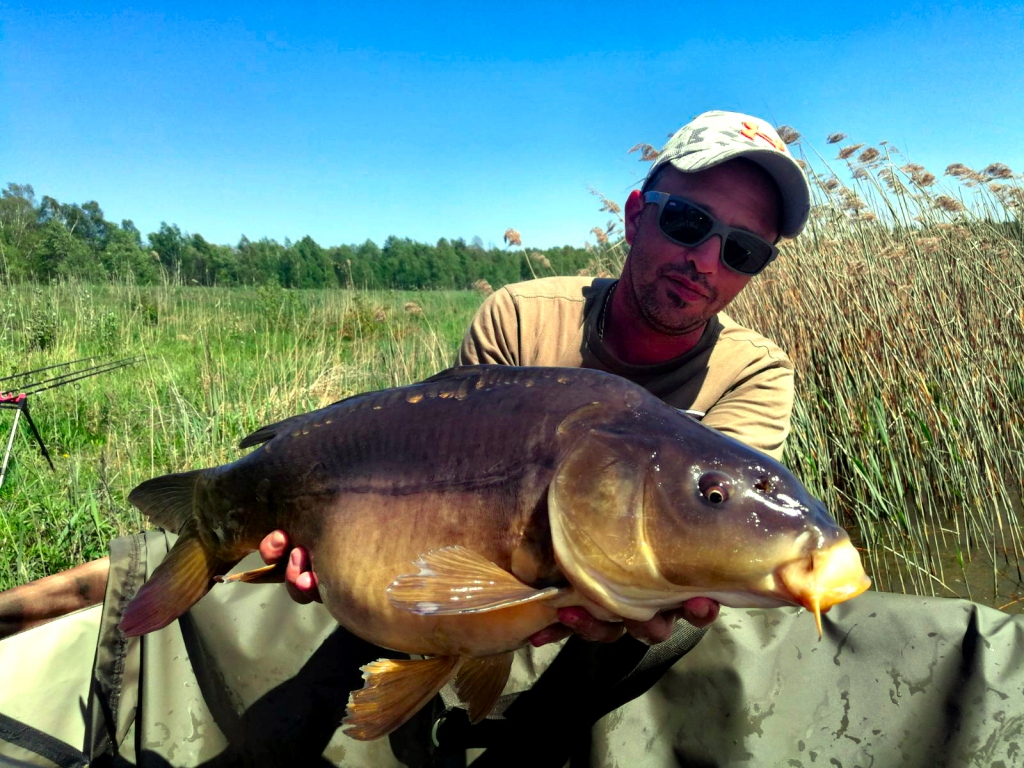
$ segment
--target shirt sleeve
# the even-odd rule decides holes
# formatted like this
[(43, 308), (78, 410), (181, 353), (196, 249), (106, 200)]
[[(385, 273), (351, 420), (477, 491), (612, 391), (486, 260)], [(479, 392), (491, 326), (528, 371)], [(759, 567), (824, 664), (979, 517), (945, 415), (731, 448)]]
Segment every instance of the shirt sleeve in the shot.
[(502, 288), (488, 296), (476, 313), (463, 339), (456, 361), (457, 365), (495, 364), (520, 366), (520, 341), (518, 312), (514, 298), (507, 289)]
[(781, 460), (790, 427), (791, 414), (794, 401), (794, 373), (787, 357), (780, 360), (762, 360), (750, 367), (708, 410), (702, 422), (776, 459)]

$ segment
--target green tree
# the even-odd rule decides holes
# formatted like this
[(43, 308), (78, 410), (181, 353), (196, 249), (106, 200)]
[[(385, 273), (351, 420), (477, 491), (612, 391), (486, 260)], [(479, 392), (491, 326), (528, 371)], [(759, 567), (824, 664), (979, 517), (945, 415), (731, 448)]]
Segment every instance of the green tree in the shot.
[(60, 276), (72, 276), (89, 281), (100, 281), (106, 278), (106, 272), (101, 262), (89, 246), (80, 239), (73, 236), (59, 219), (52, 218), (43, 225), (39, 245), (33, 252), (29, 261), (30, 273), (38, 280), (48, 281)]
[(28, 259), (38, 235), (38, 214), (33, 186), (10, 183), (0, 193), (0, 279), (19, 279), (28, 273)]

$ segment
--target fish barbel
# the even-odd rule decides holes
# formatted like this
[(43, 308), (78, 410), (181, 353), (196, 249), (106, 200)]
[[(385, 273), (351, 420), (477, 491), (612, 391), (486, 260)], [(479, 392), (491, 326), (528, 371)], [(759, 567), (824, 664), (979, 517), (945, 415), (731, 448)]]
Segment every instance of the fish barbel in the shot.
[[(139, 485), (128, 498), (155, 523), (179, 534), (176, 543), (126, 610), (120, 628), (131, 636), (165, 627), (188, 609), (271, 530), (285, 529), (294, 545), (308, 549), (324, 606), (345, 629), (378, 646), (429, 658), (377, 661), (363, 668), (365, 686), (350, 697), (345, 732), (360, 740), (380, 737), (401, 725), (453, 678), (474, 722), (490, 712), (508, 677), (513, 652), (534, 633), (556, 622), (559, 607), (582, 606), (602, 620), (646, 620), (693, 597), (706, 596), (735, 607), (799, 605), (814, 613), (820, 634), (820, 613), (864, 591), (871, 584), (848, 537), (819, 502), (779, 462), (688, 417), (627, 380), (595, 370), (477, 366), (451, 369), (418, 384), (365, 394), (259, 429), (239, 445), (260, 448), (227, 465), (155, 478)], [(248, 580), (266, 569), (257, 570), (234, 578)]]

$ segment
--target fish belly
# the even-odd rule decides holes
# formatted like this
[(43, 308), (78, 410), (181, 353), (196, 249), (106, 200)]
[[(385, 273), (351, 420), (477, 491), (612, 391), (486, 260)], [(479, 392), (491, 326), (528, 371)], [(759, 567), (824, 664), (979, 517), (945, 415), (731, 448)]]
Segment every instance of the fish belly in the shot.
[(428, 655), (485, 656), (521, 647), (530, 635), (557, 621), (557, 608), (566, 603), (565, 594), (556, 601), (538, 601), (485, 612), (441, 616), (419, 615), (391, 606), (387, 587), (399, 576), (417, 573), (416, 559), (430, 551), (460, 544), (511, 572), (511, 549), (515, 544), (515, 515), (492, 496), (470, 494), (425, 492), (401, 495), (378, 493), (344, 494), (324, 521), (316, 540), (308, 545), (324, 605), (343, 627), (372, 643), (401, 652)]

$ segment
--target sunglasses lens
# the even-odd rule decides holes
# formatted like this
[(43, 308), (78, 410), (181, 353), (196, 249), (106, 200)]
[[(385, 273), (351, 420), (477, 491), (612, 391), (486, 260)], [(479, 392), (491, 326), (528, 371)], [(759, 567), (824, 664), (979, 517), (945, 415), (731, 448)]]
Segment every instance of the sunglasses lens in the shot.
[(734, 231), (726, 239), (723, 254), (723, 260), (730, 268), (742, 273), (752, 275), (759, 273), (772, 259), (772, 251), (769, 245), (757, 237)]
[(703, 212), (683, 201), (673, 198), (667, 201), (663, 209), (659, 222), (661, 229), (667, 237), (684, 245), (691, 246), (701, 242), (707, 235), (713, 227), (713, 220)]
[[(762, 271), (773, 258), (774, 247), (755, 235), (740, 230), (718, 225), (712, 216), (684, 199), (671, 196), (664, 200), (658, 224), (666, 237), (679, 244), (692, 248), (705, 241), (713, 231), (720, 232), (726, 237), (721, 258), (727, 266), (736, 271), (748, 275), (755, 275)], [(647, 202), (656, 202), (656, 197)], [(665, 193), (653, 193), (661, 196)]]

